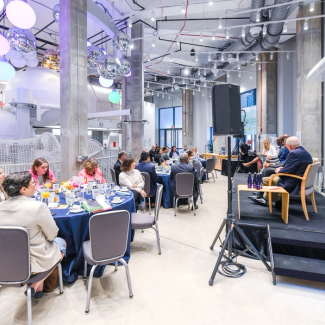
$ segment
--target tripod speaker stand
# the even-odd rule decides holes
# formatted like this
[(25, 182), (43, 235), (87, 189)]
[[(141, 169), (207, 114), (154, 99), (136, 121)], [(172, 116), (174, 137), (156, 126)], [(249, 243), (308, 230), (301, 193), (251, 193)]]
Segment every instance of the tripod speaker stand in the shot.
[[(220, 236), (225, 226), (227, 232), (226, 237), (224, 241), (211, 277), (209, 281), (210, 286), (213, 285), (216, 274), (218, 271), (220, 265), (226, 262), (230, 264), (234, 264), (233, 259), (247, 252), (247, 251), (251, 251), (253, 255), (260, 259), (269, 271), (271, 271), (271, 267), (267, 263), (263, 256), (259, 253), (240, 228), (237, 224), (232, 213), (232, 193), (231, 170), (231, 139), (228, 135), (228, 161), (227, 165), (228, 169), (228, 204), (227, 217), (223, 221), (213, 242), (210, 248), (212, 251), (216, 242)], [(244, 241), (247, 245), (247, 248), (242, 252), (237, 253), (233, 256), (233, 243), (234, 229), (236, 229), (239, 235)], [(228, 245), (228, 257), (224, 254)], [(222, 261), (223, 256), (227, 260), (223, 263)]]

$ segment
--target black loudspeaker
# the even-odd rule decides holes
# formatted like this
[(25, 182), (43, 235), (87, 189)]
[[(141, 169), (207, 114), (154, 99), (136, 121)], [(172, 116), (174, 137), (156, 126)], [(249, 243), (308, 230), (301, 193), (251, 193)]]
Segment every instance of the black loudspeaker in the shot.
[(240, 87), (236, 85), (228, 84), (221, 84), (213, 86), (212, 91), (212, 106), (213, 128), (213, 135), (239, 135), (243, 133), (242, 127), (241, 116), (240, 91)]

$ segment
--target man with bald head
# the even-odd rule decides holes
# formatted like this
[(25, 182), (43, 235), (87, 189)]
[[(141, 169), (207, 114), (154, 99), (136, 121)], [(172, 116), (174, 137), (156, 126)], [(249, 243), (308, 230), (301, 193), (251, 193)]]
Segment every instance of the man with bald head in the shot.
[[(294, 174), (294, 175), (303, 176), (308, 165), (312, 164), (313, 160), (311, 156), (300, 144), (300, 140), (296, 137), (289, 137), (286, 141), (286, 145), (289, 151), (284, 167), (280, 167), (275, 170), (275, 173)], [(284, 188), (289, 194), (293, 195), (297, 195), (300, 190), (301, 180), (293, 177), (279, 176), (281, 177), (275, 177), (272, 182), (272, 185), (278, 185)], [(266, 198), (267, 200), (267, 193), (265, 193), (264, 198), (260, 199), (251, 199), (256, 203), (264, 205), (267, 205)], [(268, 186), (270, 177), (263, 177), (263, 185)], [(272, 196), (272, 200), (279, 201), (279, 197), (274, 194)]]

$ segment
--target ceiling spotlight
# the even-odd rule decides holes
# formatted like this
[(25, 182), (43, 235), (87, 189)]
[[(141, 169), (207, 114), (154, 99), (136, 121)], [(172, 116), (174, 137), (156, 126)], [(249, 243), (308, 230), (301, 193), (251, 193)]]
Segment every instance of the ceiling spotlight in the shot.
[(286, 33), (287, 33), (287, 22), (284, 23), (283, 32)]
[(171, 58), (170, 56), (169, 61), (172, 62), (173, 60), (172, 56)]
[(189, 70), (186, 68), (185, 67), (184, 74), (187, 75), (189, 74)]
[(214, 75), (216, 77), (218, 73), (218, 70), (215, 70)]
[(170, 93), (169, 95), (169, 99), (171, 99)]
[(164, 85), (162, 85), (161, 89), (162, 87), (162, 92), (164, 89)]
[(224, 54), (222, 54), (221, 57), (221, 61), (224, 61)]
[(154, 79), (154, 81), (157, 82), (157, 76), (155, 74)]
[(155, 22), (153, 21), (155, 21), (154, 12), (155, 11), (152, 11), (152, 14), (151, 21)]
[(152, 40), (152, 45), (150, 46), (155, 47), (155, 39)]
[(174, 85), (175, 83), (175, 77), (173, 77), (172, 82)]
[(219, 22), (218, 28), (221, 29), (222, 27), (222, 21), (220, 17)]
[(265, 36), (267, 32), (267, 27), (268, 26), (264, 25), (263, 30), (263, 36)]
[(198, 62), (198, 54), (195, 59), (196, 62)]
[(270, 60), (273, 60), (273, 52), (271, 52), (270, 56)]
[(182, 83), (185, 84), (185, 78), (183, 78)]
[(147, 57), (148, 57), (147, 61), (150, 62), (151, 58), (150, 59), (150, 54), (148, 54)]
[(260, 11), (258, 9), (256, 12), (256, 21), (257, 23), (260, 22), (260, 17), (261, 19), (260, 15)]
[(193, 97), (195, 95), (195, 91), (193, 91)]
[(190, 52), (190, 56), (195, 56), (195, 50), (193, 47)]
[(240, 67), (240, 63), (238, 66), (238, 70), (242, 69)]
[(212, 40), (215, 40), (216, 38), (215, 32), (213, 32), (212, 35)]
[(206, 76), (206, 69), (203, 70), (203, 75)]
[(147, 82), (147, 88), (149, 88), (149, 82)]
[(177, 42), (176, 40), (177, 44), (178, 46), (180, 44), (179, 35), (178, 33), (176, 36), (176, 37)]
[(261, 62), (258, 66), (258, 69), (260, 72), (261, 68)]
[(208, 60), (210, 63), (211, 59), (211, 54), (209, 54), (208, 56)]
[(131, 42), (130, 49), (134, 49), (134, 44), (132, 43)]
[(207, 84), (205, 80), (204, 85), (204, 87), (207, 87)]
[(187, 83), (185, 89), (188, 89), (188, 85)]
[(306, 19), (303, 25), (303, 29), (306, 30), (308, 30), (308, 20)]
[(209, 1), (209, 5), (212, 6), (213, 4), (213, 2), (211, 1)]
[(236, 57), (236, 61), (239, 61), (239, 54), (237, 53)]
[(159, 92), (157, 92), (157, 97), (159, 97)]
[(230, 30), (226, 29), (225, 36), (226, 39), (229, 39), (229, 31)]
[(229, 72), (227, 72), (227, 78), (231, 77), (230, 76)]
[(291, 53), (287, 52), (287, 60), (291, 59), (290, 58), (290, 54)]
[(246, 35), (245, 31), (245, 27), (243, 27), (242, 30), (242, 35), (240, 36), (245, 37), (245, 33)]
[(181, 9), (182, 13), (185, 13), (186, 9), (186, 6), (184, 1), (181, 6)]
[(310, 10), (309, 8), (310, 12), (313, 12), (315, 7), (315, 3), (313, 2), (311, 2), (310, 5)]
[(130, 27), (131, 29), (132, 25), (132, 17), (133, 16), (129, 17), (128, 23), (128, 27)]
[(198, 76), (200, 76), (201, 72), (200, 73), (200, 69), (198, 69)]
[(259, 58), (258, 57), (258, 53), (256, 53), (255, 58), (255, 59), (257, 62)]
[(240, 71), (238, 77), (241, 78), (241, 73)]
[(204, 91), (202, 94), (202, 97), (204, 97)]
[(199, 37), (200, 42), (203, 42), (203, 35), (201, 31), (200, 35), (200, 39)]
[(168, 67), (167, 72), (167, 74), (170, 74), (170, 71)]
[(214, 65), (214, 69), (217, 69), (217, 65), (215, 61)]
[(198, 86), (198, 90), (200, 91), (200, 86)]
[(211, 92), (209, 95), (209, 98), (211, 98)]
[(162, 98), (164, 98), (164, 92), (162, 95)]

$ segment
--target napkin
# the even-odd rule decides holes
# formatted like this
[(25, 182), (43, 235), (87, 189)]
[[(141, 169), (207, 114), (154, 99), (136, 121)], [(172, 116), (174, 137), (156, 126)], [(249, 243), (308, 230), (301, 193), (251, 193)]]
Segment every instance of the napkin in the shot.
[(131, 193), (129, 192), (124, 192), (118, 191), (114, 194), (121, 196), (131, 196)]

